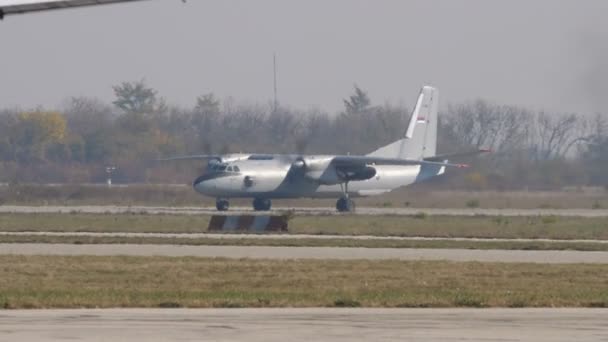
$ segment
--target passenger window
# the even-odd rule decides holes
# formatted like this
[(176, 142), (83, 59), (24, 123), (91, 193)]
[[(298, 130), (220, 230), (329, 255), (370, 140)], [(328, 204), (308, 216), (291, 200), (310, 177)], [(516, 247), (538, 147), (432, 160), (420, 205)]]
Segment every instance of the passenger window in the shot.
[(225, 171), (227, 167), (226, 165), (222, 165), (220, 166), (219, 166), (218, 170), (221, 171)]
[(235, 165), (233, 168), (234, 172), (240, 172), (240, 171), (239, 167)]
[(232, 166), (228, 166), (227, 169), (228, 172), (232, 172), (233, 170)]

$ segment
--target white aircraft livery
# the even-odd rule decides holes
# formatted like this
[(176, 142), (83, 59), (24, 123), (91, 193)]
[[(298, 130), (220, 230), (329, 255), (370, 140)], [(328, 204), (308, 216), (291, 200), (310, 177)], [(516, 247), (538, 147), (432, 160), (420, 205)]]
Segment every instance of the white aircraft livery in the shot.
[(29, 13), (30, 12), (40, 12), (44, 11), (77, 7), (92, 6), (110, 4), (139, 1), (145, 1), (143, 0), (48, 0), (44, 1), (36, 0), (0, 0), (0, 19), (2, 19), (8, 15)]
[(336, 209), (341, 212), (353, 211), (355, 207), (351, 197), (378, 195), (400, 187), (423, 181), (444, 173), (446, 167), (467, 167), (467, 165), (449, 163), (447, 158), (487, 152), (483, 150), (449, 155), (436, 155), (438, 107), (439, 94), (437, 88), (426, 86), (422, 88), (407, 127), (402, 138), (367, 155), (335, 155), (253, 154), (197, 155), (166, 158), (159, 161), (199, 159), (208, 161), (206, 172), (192, 183), (196, 192), (216, 198), (216, 206), (219, 211), (229, 210), (229, 198), (253, 198), (253, 209), (258, 210), (269, 210), (271, 206), (271, 199), (308, 197), (309, 198), (337, 198)]

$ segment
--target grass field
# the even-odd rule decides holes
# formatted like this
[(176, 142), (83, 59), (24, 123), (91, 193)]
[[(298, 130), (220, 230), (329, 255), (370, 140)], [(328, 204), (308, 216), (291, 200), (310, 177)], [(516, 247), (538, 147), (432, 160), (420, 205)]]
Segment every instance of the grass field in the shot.
[(200, 258), (117, 257), (0, 256), (0, 306), (8, 309), (17, 308), (165, 307), (328, 307), (352, 306), (375, 307), (608, 307), (608, 265), (562, 265), (379, 261), (285, 261), (208, 259)]
[(50, 236), (32, 235), (4, 236), (0, 235), (0, 243), (41, 243), (64, 244), (161, 244), (207, 246), (278, 246), (301, 247), (352, 247), (375, 248), (439, 248), (462, 249), (475, 249), (488, 250), (492, 249), (511, 250), (566, 250), (589, 251), (608, 251), (608, 243), (555, 241), (470, 241), (448, 240), (365, 240), (348, 238), (314, 239), (310, 238), (298, 239), (285, 239), (227, 238), (185, 238), (173, 237), (169, 238), (163, 237), (98, 237), (76, 236)]
[[(443, 208), (550, 208), (556, 209), (571, 208), (604, 209), (608, 208), (608, 191), (604, 188), (580, 188), (561, 191), (461, 191), (439, 190), (427, 184), (418, 184), (413, 186), (399, 189), (380, 196), (357, 199), (357, 205), (362, 206), (380, 207)], [(215, 199), (198, 195), (190, 185), (133, 184), (126, 186), (116, 186), (109, 188), (102, 185), (87, 185), (71, 184), (55, 185), (33, 184), (13, 184), (11, 185), (0, 185), (0, 204), (41, 205), (147, 205), (174, 206), (214, 206)], [(335, 208), (335, 199), (299, 199), (274, 201), (275, 206), (310, 207), (309, 206)], [(235, 206), (251, 206), (251, 200), (243, 199), (230, 202)]]
[[(365, 235), (388, 236), (461, 237), (496, 238), (532, 238), (608, 240), (608, 218), (546, 217), (506, 217), (476, 216), (472, 217), (430, 216), (421, 214), (412, 216), (298, 216), (290, 221), (290, 233), (296, 234)], [(74, 214), (0, 214), (0, 231), (52, 231), (73, 232), (77, 231), (100, 232), (155, 232), (178, 233), (200, 233), (206, 231), (210, 216), (187, 215), (109, 214)]]

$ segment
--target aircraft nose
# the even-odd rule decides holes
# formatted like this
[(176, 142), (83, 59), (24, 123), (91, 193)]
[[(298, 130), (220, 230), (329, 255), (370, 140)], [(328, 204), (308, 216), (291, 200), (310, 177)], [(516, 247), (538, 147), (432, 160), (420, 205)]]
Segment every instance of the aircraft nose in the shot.
[(198, 191), (203, 193), (206, 191), (211, 189), (212, 187), (210, 180), (214, 177), (213, 176), (208, 174), (204, 174), (206, 175), (202, 175), (194, 180), (193, 185), (194, 189)]
[(205, 175), (204, 175), (197, 177), (193, 182), (193, 187), (197, 187), (198, 186), (203, 182), (205, 181), (203, 180), (207, 180), (206, 179)]

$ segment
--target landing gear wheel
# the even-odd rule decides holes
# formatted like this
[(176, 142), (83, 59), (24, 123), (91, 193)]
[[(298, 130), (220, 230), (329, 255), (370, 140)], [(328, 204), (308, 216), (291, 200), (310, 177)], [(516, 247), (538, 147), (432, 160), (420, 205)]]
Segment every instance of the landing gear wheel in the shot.
[(253, 207), (255, 211), (267, 211), (271, 209), (271, 201), (272, 200), (268, 199), (255, 198), (253, 201)]
[(216, 209), (219, 211), (227, 211), (229, 208), (229, 201), (224, 199), (217, 199), (216, 202)]
[(350, 198), (342, 197), (337, 201), (336, 205), (336, 209), (340, 212), (354, 212), (355, 210), (355, 203)]

